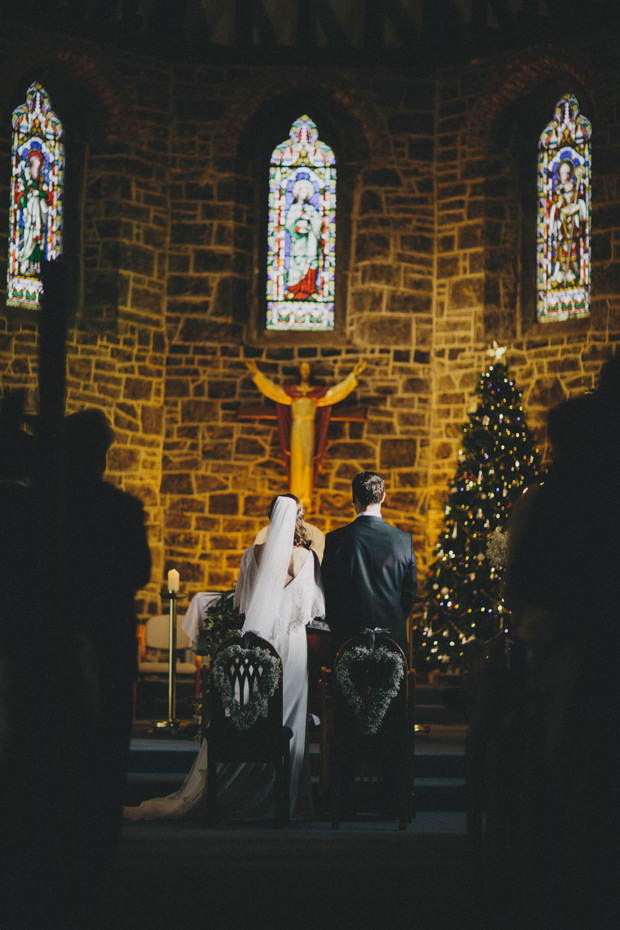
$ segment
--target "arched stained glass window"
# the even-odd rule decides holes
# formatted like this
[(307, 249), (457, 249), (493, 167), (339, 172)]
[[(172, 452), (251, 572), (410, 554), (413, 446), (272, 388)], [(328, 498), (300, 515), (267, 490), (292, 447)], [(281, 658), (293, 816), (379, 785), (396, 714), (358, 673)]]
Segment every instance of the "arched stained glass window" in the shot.
[(42, 291), (40, 276), (41, 259), (54, 260), (62, 252), (62, 227), (64, 163), (63, 127), (51, 107), (48, 95), (40, 84), (34, 82), (28, 89), (26, 103), (13, 111), (12, 163), (7, 303), (12, 306), (38, 308)]
[(319, 330), (333, 330), (334, 324), (336, 213), (336, 170), (334, 152), (319, 139), (316, 124), (305, 114), (293, 123), (288, 140), (278, 145), (270, 158), (267, 276), (267, 329), (296, 331)]
[(591, 251), (590, 242), (591, 124), (580, 112), (577, 98), (567, 93), (557, 104), (553, 118), (541, 135), (539, 141), (537, 267), (537, 314), (540, 321), (564, 320), (570, 318), (589, 314)]

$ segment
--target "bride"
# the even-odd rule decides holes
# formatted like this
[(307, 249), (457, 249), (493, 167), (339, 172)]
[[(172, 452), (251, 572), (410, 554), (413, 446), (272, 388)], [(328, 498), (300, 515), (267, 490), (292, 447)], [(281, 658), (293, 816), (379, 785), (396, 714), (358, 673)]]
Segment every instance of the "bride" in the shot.
[[(245, 617), (242, 629), (255, 632), (272, 643), (283, 661), (283, 723), (292, 729), (291, 752), (291, 810), (294, 816), (300, 805), (307, 716), (307, 643), (305, 626), (314, 618), (325, 617), (324, 598), (318, 561), (309, 547), (309, 541), (302, 523), (303, 508), (295, 495), (282, 495), (274, 499), (270, 512), (270, 523), (266, 541), (244, 550), (233, 603)], [(275, 774), (271, 765), (259, 763), (237, 765), (230, 763), (219, 767), (217, 779), (217, 812), (231, 818), (260, 818), (272, 816), (275, 806), (274, 788)], [(208, 743), (203, 741), (199, 754), (184, 783), (178, 791), (168, 797), (148, 799), (137, 807), (124, 807), (124, 817), (129, 820), (180, 819), (192, 812), (198, 815), (206, 800), (206, 783)]]

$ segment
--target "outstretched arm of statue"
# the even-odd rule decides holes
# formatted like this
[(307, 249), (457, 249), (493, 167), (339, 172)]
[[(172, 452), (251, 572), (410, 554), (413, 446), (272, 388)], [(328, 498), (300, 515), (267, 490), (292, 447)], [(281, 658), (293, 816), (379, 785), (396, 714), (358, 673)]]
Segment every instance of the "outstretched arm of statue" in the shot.
[(358, 383), (358, 375), (366, 368), (366, 361), (362, 361), (356, 365), (351, 373), (342, 381), (327, 390), (324, 396), (317, 401), (317, 406), (326, 406), (338, 403), (345, 398), (354, 390)]
[(292, 399), (280, 386), (276, 384), (262, 373), (260, 371), (255, 361), (246, 359), (245, 362), (247, 367), (252, 374), (253, 380), (256, 385), (263, 394), (268, 398), (278, 403), (288, 405), (292, 405)]

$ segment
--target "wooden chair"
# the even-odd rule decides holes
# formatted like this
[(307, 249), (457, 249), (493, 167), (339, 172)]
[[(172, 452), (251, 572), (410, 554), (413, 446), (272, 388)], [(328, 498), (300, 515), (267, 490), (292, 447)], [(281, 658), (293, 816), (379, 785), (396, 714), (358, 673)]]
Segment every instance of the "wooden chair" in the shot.
[[(138, 649), (138, 670), (137, 687), (145, 681), (167, 681), (169, 668), (169, 631), (170, 627), (169, 614), (162, 614), (148, 618), (145, 624), (140, 624), (137, 629)], [(177, 628), (176, 633), (176, 673), (177, 683), (181, 681), (194, 680), (194, 697), (198, 698), (200, 694), (201, 678), (201, 658), (192, 652), (190, 639), (181, 627), (183, 616), (177, 616), (176, 621)], [(136, 699), (134, 699), (134, 718), (135, 720)]]
[[(414, 815), (413, 792), (413, 756), (415, 673), (407, 669), (406, 657), (398, 644), (385, 635), (363, 633), (347, 641), (336, 656), (333, 673), (332, 716), (330, 755), (330, 792), (333, 829), (339, 827), (343, 769), (348, 768), (350, 775), (359, 764), (385, 774), (385, 767), (395, 772), (399, 827), (403, 831)], [(380, 694), (387, 684), (397, 692), (382, 702)], [(351, 682), (359, 699), (351, 700)], [(383, 716), (376, 711), (379, 706), (386, 708)], [(347, 684), (341, 678), (345, 671), (347, 676)], [(396, 673), (399, 668), (403, 670), (400, 679)]]
[[(260, 762), (272, 763), (275, 768), (276, 822), (283, 823), (290, 820), (290, 741), (293, 735), (291, 728), (283, 725), (282, 660), (272, 644), (253, 633), (247, 632), (230, 638), (217, 650), (212, 659), (210, 672), (203, 670), (203, 736), (208, 740), (207, 815), (209, 823), (215, 822), (217, 797), (216, 786), (217, 767), (219, 763)], [(279, 682), (270, 696), (266, 690), (270, 673), (263, 658), (265, 650), (274, 659), (279, 669)], [(257, 714), (251, 707), (262, 690), (265, 697), (262, 711)], [(247, 714), (252, 722), (240, 721), (239, 715)], [(237, 704), (231, 713), (232, 696)]]

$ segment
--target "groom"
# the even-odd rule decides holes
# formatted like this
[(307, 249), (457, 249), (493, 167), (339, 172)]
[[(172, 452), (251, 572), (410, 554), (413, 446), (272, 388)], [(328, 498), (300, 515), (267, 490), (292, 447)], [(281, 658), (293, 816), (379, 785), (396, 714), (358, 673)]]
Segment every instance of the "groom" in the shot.
[(408, 656), (406, 623), (414, 602), (417, 584), (416, 564), (411, 535), (390, 525), (381, 517), (381, 506), (385, 499), (384, 481), (377, 473), (362, 471), (352, 481), (353, 503), (357, 516), (352, 523), (327, 534), (322, 572), (326, 603), (326, 621), (332, 633), (332, 647), (334, 656), (346, 640), (367, 628), (384, 628)]

